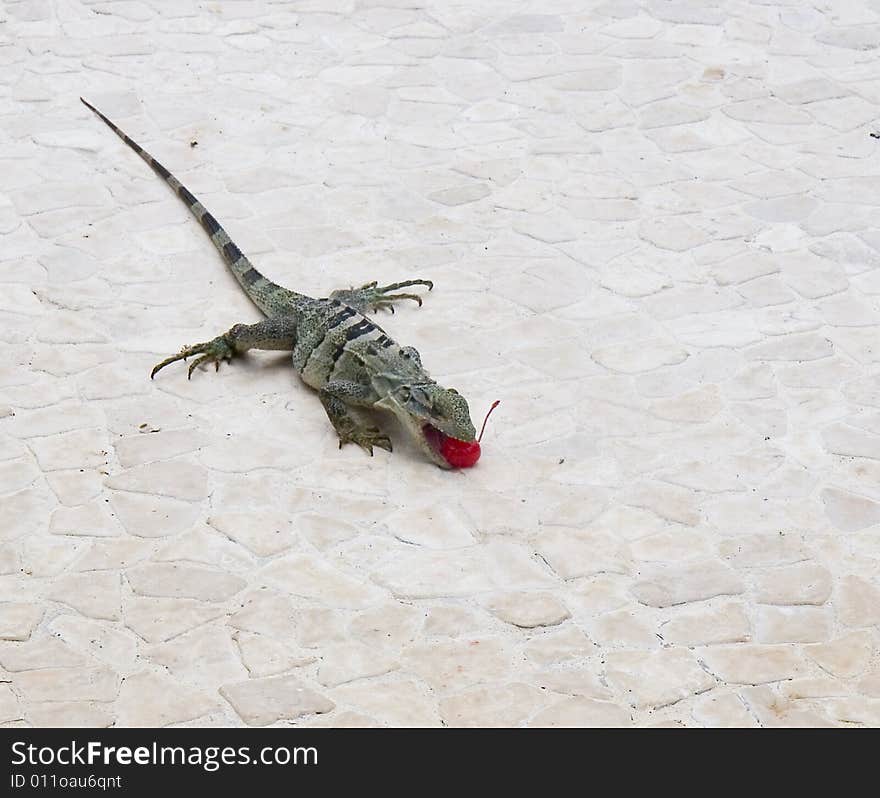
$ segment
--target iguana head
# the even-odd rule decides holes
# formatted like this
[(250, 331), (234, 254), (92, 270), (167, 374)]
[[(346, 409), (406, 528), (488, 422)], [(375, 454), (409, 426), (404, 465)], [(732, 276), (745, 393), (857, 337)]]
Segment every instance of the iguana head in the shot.
[(442, 454), (443, 442), (448, 438), (469, 442), (475, 441), (476, 431), (470, 417), (467, 401), (454, 389), (446, 389), (434, 382), (424, 382), (413, 384), (401, 384), (391, 391), (377, 405), (392, 411), (413, 436), (421, 449), (429, 459), (440, 467), (448, 469), (454, 467)]

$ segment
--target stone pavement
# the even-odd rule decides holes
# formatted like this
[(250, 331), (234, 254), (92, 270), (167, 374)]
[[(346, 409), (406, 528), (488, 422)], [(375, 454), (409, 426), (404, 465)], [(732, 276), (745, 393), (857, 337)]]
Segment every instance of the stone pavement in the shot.
[[(662, 0), (416, 3), (412, 0), (305, 0), (290, 2), (4, 2), (0, 30), (0, 721), (14, 725), (880, 725), (880, 143), (873, 137), (880, 99), (880, 6), (866, 1), (826, 3)], [(188, 382), (182, 365), (149, 380), (149, 367), (170, 352), (258, 317), (180, 201), (77, 100), (88, 97), (181, 177), (271, 278), (314, 295), (376, 279), (430, 278), (437, 284), (421, 310), (411, 305), (383, 321), (391, 336), (418, 347), (434, 376), (468, 396), (476, 419), (499, 398), (477, 469), (449, 474), (424, 463), (394, 425), (395, 454), (340, 450), (319, 403), (279, 354), (257, 354)]]

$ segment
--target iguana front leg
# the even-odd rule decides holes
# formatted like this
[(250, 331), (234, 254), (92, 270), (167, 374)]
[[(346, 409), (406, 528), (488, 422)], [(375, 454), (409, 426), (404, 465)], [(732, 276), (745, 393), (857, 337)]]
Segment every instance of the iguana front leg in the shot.
[(338, 436), (340, 449), (344, 443), (354, 442), (373, 456), (373, 446), (392, 452), (391, 439), (375, 427), (366, 427), (356, 418), (350, 406), (371, 407), (377, 398), (369, 387), (350, 381), (335, 380), (328, 383), (319, 389), (319, 397)]
[(334, 291), (330, 296), (331, 299), (336, 299), (362, 312), (375, 311), (382, 309), (388, 309), (394, 312), (393, 302), (397, 300), (410, 299), (422, 306), (422, 298), (418, 294), (410, 293), (393, 294), (393, 292), (399, 289), (417, 285), (427, 286), (429, 291), (433, 289), (433, 284), (430, 280), (414, 279), (391, 284), (384, 286), (380, 286), (374, 281), (356, 289)]
[(201, 364), (213, 362), (217, 371), (222, 360), (230, 361), (233, 357), (244, 353), (250, 349), (275, 350), (292, 350), (296, 342), (297, 320), (290, 316), (281, 316), (267, 319), (252, 325), (236, 324), (228, 331), (210, 341), (184, 347), (177, 355), (167, 358), (155, 366), (151, 373), (151, 379), (164, 367), (177, 361), (200, 355), (189, 367), (187, 378), (191, 378), (193, 371)]

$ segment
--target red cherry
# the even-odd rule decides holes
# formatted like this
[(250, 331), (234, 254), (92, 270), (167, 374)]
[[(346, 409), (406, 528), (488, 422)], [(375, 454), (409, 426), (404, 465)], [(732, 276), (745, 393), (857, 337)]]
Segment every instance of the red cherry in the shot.
[(471, 442), (467, 442), (452, 438), (446, 437), (442, 442), (440, 449), (442, 455), (450, 465), (456, 468), (468, 468), (475, 465), (481, 455), (481, 450), (480, 443), (476, 441)]
[(481, 456), (481, 449), (480, 442), (490, 413), (501, 403), (497, 399), (492, 405), (486, 415), (478, 439), (474, 441), (468, 442), (444, 436), (440, 444), (440, 452), (449, 464), (456, 468), (466, 468), (473, 467)]

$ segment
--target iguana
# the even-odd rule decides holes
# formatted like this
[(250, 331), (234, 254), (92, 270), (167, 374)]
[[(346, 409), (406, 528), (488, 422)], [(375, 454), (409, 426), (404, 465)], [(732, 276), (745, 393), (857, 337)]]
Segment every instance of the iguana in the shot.
[(202, 364), (218, 365), (252, 349), (292, 351), (292, 364), (306, 384), (317, 390), (321, 402), (337, 434), (340, 446), (353, 441), (372, 456), (374, 446), (392, 452), (391, 439), (376, 427), (368, 426), (359, 414), (358, 408), (379, 408), (394, 413), (430, 461), (446, 469), (462, 464), (447, 453), (462, 441), (471, 452), (480, 452), (467, 402), (455, 389), (442, 387), (424, 370), (418, 351), (410, 346), (400, 346), (364, 314), (370, 311), (392, 309), (395, 300), (412, 300), (422, 305), (419, 294), (394, 292), (414, 286), (434, 287), (430, 280), (412, 279), (381, 286), (374, 281), (355, 289), (333, 291), (328, 298), (313, 298), (277, 285), (258, 271), (207, 209), (174, 175), (91, 104), (79, 98), (93, 111), (175, 191), (210, 237), (248, 297), (267, 318), (255, 324), (236, 324), (210, 341), (185, 347), (178, 353), (155, 365), (150, 378), (169, 364), (192, 357), (188, 377)]

